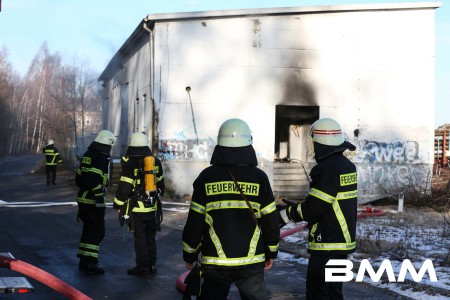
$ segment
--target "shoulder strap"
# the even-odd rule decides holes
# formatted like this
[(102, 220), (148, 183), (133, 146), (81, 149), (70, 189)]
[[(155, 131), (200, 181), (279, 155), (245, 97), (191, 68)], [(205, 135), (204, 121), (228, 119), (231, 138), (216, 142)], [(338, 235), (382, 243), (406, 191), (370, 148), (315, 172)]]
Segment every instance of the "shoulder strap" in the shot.
[(258, 225), (257, 219), (252, 207), (250, 203), (247, 198), (242, 191), (235, 177), (232, 173), (228, 167), (225, 167), (232, 178), (236, 186), (236, 187), (245, 201), (252, 214), (253, 218), (257, 224)]

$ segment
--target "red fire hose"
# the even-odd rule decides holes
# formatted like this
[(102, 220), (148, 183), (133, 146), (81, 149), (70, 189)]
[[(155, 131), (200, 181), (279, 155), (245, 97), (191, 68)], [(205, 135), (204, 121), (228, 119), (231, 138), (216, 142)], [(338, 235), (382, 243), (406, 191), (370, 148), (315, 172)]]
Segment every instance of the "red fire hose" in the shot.
[(8, 257), (2, 256), (0, 254), (0, 267), (8, 268), (14, 271), (21, 273), (34, 279), (42, 283), (56, 291), (69, 299), (80, 300), (91, 300), (93, 299), (77, 290), (73, 287), (47, 272), (41, 269), (22, 261)]
[(365, 211), (358, 213), (357, 218), (363, 218), (373, 216), (381, 216), (386, 214), (386, 212), (382, 210), (377, 209), (372, 207), (367, 207), (366, 206)]
[(176, 286), (178, 290), (184, 294), (184, 293), (186, 289), (186, 284), (184, 282), (185, 279), (190, 272), (190, 270), (187, 271), (183, 273), (177, 278), (176, 282)]

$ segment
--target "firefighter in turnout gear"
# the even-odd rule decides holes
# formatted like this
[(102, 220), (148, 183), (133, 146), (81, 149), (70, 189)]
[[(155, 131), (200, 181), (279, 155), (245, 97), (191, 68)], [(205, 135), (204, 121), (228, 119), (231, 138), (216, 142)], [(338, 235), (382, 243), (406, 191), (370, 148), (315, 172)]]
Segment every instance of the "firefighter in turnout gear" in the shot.
[(134, 237), (134, 244), (136, 259), (136, 266), (126, 271), (130, 275), (145, 276), (156, 272), (157, 252), (156, 237), (156, 231), (160, 231), (160, 224), (162, 221), (162, 207), (161, 198), (164, 194), (164, 181), (162, 165), (159, 159), (153, 156), (145, 134), (140, 132), (132, 134), (129, 146), (125, 155), (121, 158), (122, 170), (119, 185), (115, 195), (113, 207), (119, 211), (119, 220), (122, 227), (126, 224), (133, 233)]
[(287, 201), (287, 206), (278, 206), (281, 227), (290, 222), (307, 221), (309, 232), (308, 251), (310, 255), (307, 272), (306, 287), (306, 299), (343, 299), (342, 282), (325, 282), (325, 265), (331, 259), (346, 259), (347, 255), (355, 251), (356, 245), (355, 239), (357, 216), (357, 175), (355, 165), (342, 154), (345, 150), (355, 151), (355, 146), (344, 140), (340, 125), (334, 119), (322, 118), (313, 123), (310, 132), (313, 141), (316, 164), (312, 169), (310, 175), (311, 179), (309, 194), (303, 203), (297, 204)]
[(278, 213), (269, 180), (265, 172), (257, 167), (258, 163), (255, 151), (252, 145), (252, 135), (247, 123), (239, 119), (229, 119), (221, 125), (218, 135), (218, 143), (211, 157), (210, 166), (203, 170), (194, 182), (192, 200), (187, 220), (182, 234), (183, 258), (188, 269), (192, 269), (197, 262), (202, 263), (204, 278), (199, 299), (226, 299), (232, 283), (236, 285), (242, 299), (266, 299), (266, 291), (263, 271), (270, 268), (278, 253), (279, 241)]
[(57, 166), (58, 164), (62, 164), (62, 160), (58, 151), (55, 147), (54, 144), (54, 140), (50, 139), (49, 138), (48, 144), (44, 147), (43, 148), (43, 152), (45, 156), (45, 171), (47, 182), (47, 186), (50, 186), (51, 182), (54, 186), (56, 183), (56, 176)]
[(92, 142), (83, 156), (76, 174), (76, 184), (79, 188), (77, 199), (78, 207), (78, 214), (77, 219), (82, 221), (83, 227), (77, 255), (79, 258), (79, 269), (86, 274), (103, 274), (104, 270), (98, 267), (99, 245), (105, 235), (105, 223), (104, 219), (106, 206), (105, 200), (105, 195), (109, 182), (110, 151), (115, 141), (113, 133), (107, 130), (102, 130), (98, 134), (94, 142)]

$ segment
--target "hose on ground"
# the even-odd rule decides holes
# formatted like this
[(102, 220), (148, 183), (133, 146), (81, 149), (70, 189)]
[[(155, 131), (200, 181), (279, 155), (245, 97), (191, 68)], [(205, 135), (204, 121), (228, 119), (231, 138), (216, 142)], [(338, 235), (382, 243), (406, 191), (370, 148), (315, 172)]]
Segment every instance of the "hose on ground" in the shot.
[(51, 274), (43, 270), (25, 262), (13, 258), (2, 256), (0, 254), (0, 267), (8, 268), (12, 270), (32, 278), (44, 284), (69, 299), (78, 300), (93, 300), (89, 297), (63, 281)]

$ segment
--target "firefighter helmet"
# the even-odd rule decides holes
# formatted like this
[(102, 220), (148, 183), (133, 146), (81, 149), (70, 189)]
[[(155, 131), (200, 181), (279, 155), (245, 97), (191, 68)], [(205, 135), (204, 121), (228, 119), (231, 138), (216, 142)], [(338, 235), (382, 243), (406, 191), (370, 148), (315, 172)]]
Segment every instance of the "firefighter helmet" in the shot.
[(95, 137), (95, 142), (97, 142), (101, 144), (110, 145), (112, 146), (115, 142), (115, 140), (116, 140), (114, 135), (111, 131), (107, 130), (101, 130), (97, 135), (96, 139)]
[(310, 129), (310, 134), (314, 142), (316, 142), (325, 145), (336, 146), (342, 144), (344, 141), (342, 130), (338, 122), (333, 119), (329, 118), (321, 118), (313, 123)]
[(228, 147), (240, 147), (247, 146), (252, 144), (252, 138), (251, 131), (247, 123), (240, 119), (234, 118), (225, 121), (221, 126), (219, 130), (218, 137), (218, 145)]
[(52, 139), (49, 139), (48, 142), (47, 146), (48, 145), (54, 145), (54, 140)]
[(129, 146), (136, 147), (148, 146), (148, 141), (147, 137), (144, 133), (140, 132), (136, 132), (131, 135), (130, 142)]

